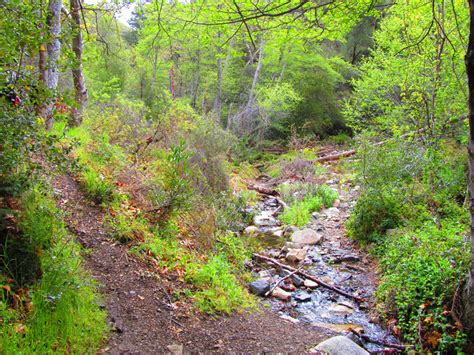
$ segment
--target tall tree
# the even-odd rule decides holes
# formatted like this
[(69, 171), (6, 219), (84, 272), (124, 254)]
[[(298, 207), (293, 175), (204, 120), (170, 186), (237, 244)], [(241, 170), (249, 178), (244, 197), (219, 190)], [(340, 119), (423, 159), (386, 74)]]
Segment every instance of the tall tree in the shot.
[(466, 69), (468, 81), (469, 99), (468, 98), (469, 118), (469, 132), (468, 149), (469, 171), (469, 181), (468, 179), (469, 195), (470, 225), (471, 259), (469, 276), (465, 294), (464, 309), (464, 322), (468, 334), (471, 340), (474, 339), (474, 0), (469, 0), (470, 20), (470, 26), (469, 39), (467, 51), (465, 58)]
[(81, 24), (81, 7), (80, 0), (70, 0), (70, 5), (71, 25), (73, 33), (72, 38), (72, 49), (75, 55), (75, 60), (73, 66), (72, 72), (75, 94), (75, 99), (77, 107), (72, 108), (70, 120), (72, 125), (79, 125), (82, 121), (84, 109), (88, 100), (88, 93), (85, 82), (82, 66), (83, 38)]

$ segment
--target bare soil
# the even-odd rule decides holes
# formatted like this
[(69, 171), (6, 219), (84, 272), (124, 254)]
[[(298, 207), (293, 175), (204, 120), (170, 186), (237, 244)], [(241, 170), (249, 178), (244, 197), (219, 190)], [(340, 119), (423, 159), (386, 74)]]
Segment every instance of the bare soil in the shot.
[(66, 212), (65, 220), (68, 227), (77, 237), (84, 249), (85, 266), (97, 281), (104, 301), (104, 306), (108, 313), (108, 321), (112, 330), (108, 342), (104, 345), (103, 352), (127, 354), (169, 352), (217, 352), (303, 352), (332, 335), (329, 330), (298, 325), (285, 320), (261, 305), (256, 312), (214, 317), (198, 313), (185, 301), (175, 302), (171, 298), (169, 290), (179, 289), (181, 285), (176, 275), (169, 273), (163, 274), (154, 266), (130, 254), (128, 246), (117, 243), (109, 236), (103, 226), (104, 211), (86, 198), (80, 189), (78, 184), (69, 174), (55, 178), (54, 185), (59, 207)]

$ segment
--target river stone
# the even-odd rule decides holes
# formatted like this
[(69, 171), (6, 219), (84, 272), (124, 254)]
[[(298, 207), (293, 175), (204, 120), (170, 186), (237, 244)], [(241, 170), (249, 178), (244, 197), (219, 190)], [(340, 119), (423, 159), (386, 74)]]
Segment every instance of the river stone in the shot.
[(304, 292), (299, 292), (294, 295), (294, 299), (298, 302), (307, 302), (311, 301), (311, 295), (309, 293), (302, 291)]
[(261, 296), (266, 295), (264, 294), (270, 290), (270, 284), (268, 280), (266, 279), (260, 279), (250, 283), (249, 286), (250, 292), (256, 295)]
[(293, 243), (297, 243), (301, 245), (301, 246), (306, 245), (312, 245), (319, 244), (322, 240), (322, 235), (311, 229), (307, 228), (307, 229), (300, 230), (292, 234), (291, 240)]
[(272, 295), (272, 296), (283, 301), (289, 301), (291, 298), (291, 293), (286, 291), (285, 291), (279, 287), (277, 287), (273, 290)]
[(307, 279), (304, 281), (304, 285), (305, 287), (313, 289), (318, 287), (319, 286), (318, 283), (314, 282), (314, 281)]
[(321, 351), (330, 355), (367, 355), (370, 353), (355, 343), (351, 340), (344, 336), (336, 336), (319, 343), (315, 348), (310, 350), (310, 352), (314, 352)]
[(288, 249), (288, 254), (287, 252), (286, 259), (290, 262), (298, 262), (304, 260), (304, 259), (306, 255), (306, 250), (304, 249)]
[(247, 226), (244, 231), (244, 235), (248, 236), (249, 237), (255, 237), (259, 235), (260, 233), (260, 231), (258, 227), (254, 226)]
[(353, 313), (353, 309), (342, 304), (334, 304), (336, 305), (332, 305), (327, 309), (331, 312), (339, 314), (347, 315)]
[(332, 208), (328, 208), (322, 211), (321, 214), (325, 215), (328, 218), (334, 218), (339, 216), (340, 212), (340, 210), (339, 209), (335, 207), (330, 207)]

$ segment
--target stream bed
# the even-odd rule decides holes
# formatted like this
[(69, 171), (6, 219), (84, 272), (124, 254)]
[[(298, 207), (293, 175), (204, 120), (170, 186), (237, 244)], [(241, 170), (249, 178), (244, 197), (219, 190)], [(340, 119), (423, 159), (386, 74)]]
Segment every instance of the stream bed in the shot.
[[(366, 300), (360, 303), (337, 293), (312, 281), (278, 268), (274, 265), (261, 262), (254, 264), (253, 271), (257, 279), (255, 286), (264, 286), (265, 291), (270, 292), (279, 283), (267, 300), (273, 310), (289, 321), (325, 329), (331, 334), (347, 335), (371, 353), (383, 351), (384, 347), (373, 343), (365, 342), (361, 343), (359, 338), (350, 332), (351, 329), (361, 332), (375, 340), (388, 343), (399, 344), (398, 340), (386, 329), (378, 323), (378, 318), (373, 306), (373, 298), (377, 276), (374, 265), (365, 254), (357, 250), (350, 239), (345, 237), (344, 222), (348, 218), (354, 199), (354, 188), (347, 183), (341, 184), (336, 180), (326, 182), (328, 186), (338, 191), (339, 199), (334, 207), (314, 213), (310, 223), (303, 228), (283, 227), (278, 218), (283, 209), (279, 199), (265, 194), (254, 210), (254, 225), (247, 228), (245, 233), (259, 239), (259, 243), (264, 246), (264, 254), (294, 268), (302, 267), (302, 271), (328, 284)], [(251, 292), (264, 296), (263, 289), (253, 289), (251, 284)], [(258, 183), (265, 183), (267, 179), (263, 178)]]

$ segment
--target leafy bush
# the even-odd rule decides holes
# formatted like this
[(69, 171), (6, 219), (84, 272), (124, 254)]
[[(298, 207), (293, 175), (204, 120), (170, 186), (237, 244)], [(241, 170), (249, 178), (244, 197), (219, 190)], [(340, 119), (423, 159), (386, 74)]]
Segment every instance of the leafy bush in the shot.
[(240, 194), (235, 196), (228, 193), (222, 193), (215, 198), (215, 202), (216, 224), (219, 230), (228, 230), (236, 232), (241, 231), (251, 223), (253, 216), (245, 211), (247, 203), (247, 201), (244, 196)]
[(349, 236), (364, 243), (381, 242), (386, 231), (397, 227), (402, 223), (402, 207), (400, 203), (400, 199), (393, 195), (382, 191), (378, 191), (371, 189), (361, 194), (357, 201), (356, 205), (353, 210), (349, 219), (346, 224)]
[(467, 273), (469, 262), (469, 252), (465, 237), (467, 232), (468, 224), (460, 224), (454, 221), (444, 223), (440, 229), (433, 223), (426, 224), (418, 230), (407, 232), (401, 231), (391, 236), (378, 248), (381, 255), (380, 263), (383, 273), (380, 286), (377, 291), (378, 298), (384, 302), (385, 313), (390, 317), (397, 316), (398, 324), (405, 340), (412, 344), (418, 344), (423, 343), (423, 352), (430, 350), (436, 350), (444, 353), (459, 350), (464, 340), (462, 333), (455, 323), (456, 317), (451, 313), (449, 304), (453, 301), (453, 295), (460, 282)]
[[(79, 247), (68, 234), (52, 199), (44, 194), (41, 187), (36, 186), (24, 195), (21, 201), (23, 209), (19, 217), (19, 229), (31, 243), (31, 247), (39, 257), (42, 277), (37, 283), (29, 285), (15, 285), (15, 289), (11, 288), (1, 300), (0, 314), (1, 318), (8, 321), (2, 323), (0, 329), (1, 336), (0, 349), (1, 353), (48, 353), (52, 351), (64, 353), (68, 352), (77, 353), (95, 352), (99, 349), (106, 331), (105, 312), (99, 309), (92, 278), (82, 269)], [(29, 286), (30, 290), (25, 301), (26, 307), (11, 308), (10, 297), (15, 296), (15, 291), (22, 291), (17, 286)]]
[(294, 184), (284, 184), (279, 186), (279, 191), (284, 201), (290, 204), (289, 208), (285, 209), (279, 218), (285, 223), (301, 227), (307, 224), (311, 218), (311, 213), (321, 210), (323, 207), (330, 208), (338, 197), (338, 193), (326, 185), (320, 185), (309, 183), (301, 183), (299, 182)]
[(115, 190), (115, 186), (109, 181), (107, 177), (96, 171), (88, 167), (84, 167), (80, 177), (80, 181), (82, 186), (89, 197), (94, 200), (98, 203), (103, 203), (111, 201)]
[(193, 295), (198, 308), (207, 313), (215, 313), (217, 312), (229, 314), (234, 310), (244, 307), (249, 307), (251, 304), (251, 298), (246, 289), (242, 287), (233, 272), (233, 268), (223, 255), (211, 256), (208, 262), (202, 265), (191, 264), (186, 278), (194, 284), (202, 289), (196, 292)]

